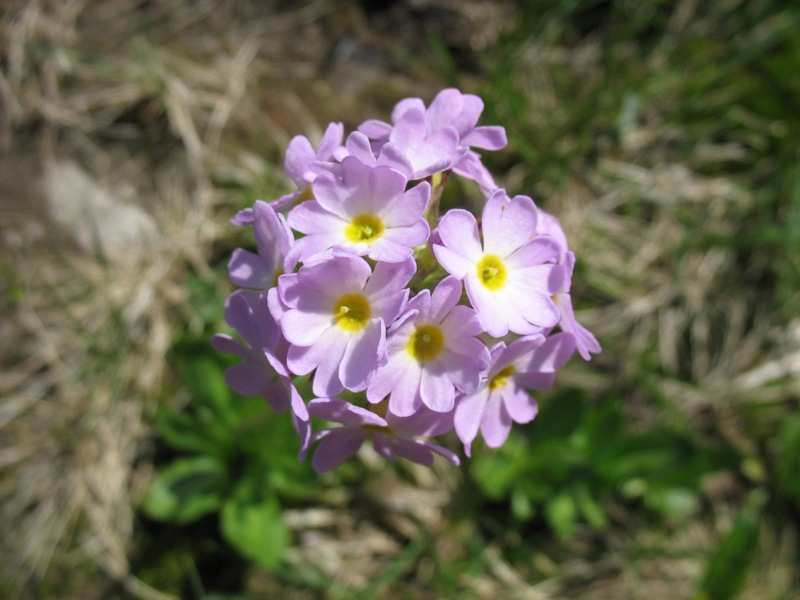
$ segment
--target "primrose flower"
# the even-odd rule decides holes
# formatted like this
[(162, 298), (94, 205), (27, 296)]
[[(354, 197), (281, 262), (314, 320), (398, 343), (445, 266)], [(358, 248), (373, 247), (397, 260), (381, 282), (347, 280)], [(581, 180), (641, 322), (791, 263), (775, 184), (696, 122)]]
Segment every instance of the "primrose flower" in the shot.
[(479, 429), (489, 447), (496, 448), (502, 445), (507, 439), (513, 422), (528, 423), (536, 417), (538, 410), (537, 402), (527, 393), (527, 389), (547, 390), (552, 386), (556, 371), (566, 363), (576, 349), (573, 335), (560, 333), (546, 339), (541, 334), (519, 338), (507, 346), (504, 342), (498, 342), (491, 350), (491, 363), (482, 385), (476, 392), (461, 396), (457, 402), (454, 423), (456, 432), (464, 444), (466, 455), (471, 456), (471, 444), (477, 435)]
[[(457, 148), (458, 160), (447, 165), (428, 159), (420, 159), (416, 162), (430, 164), (437, 170), (423, 173), (428, 174), (450, 168), (459, 175), (475, 180), (485, 191), (490, 192), (497, 188), (491, 175), (483, 165), (478, 154), (469, 148), (474, 147), (489, 150), (499, 150), (507, 145), (505, 129), (499, 126), (476, 126), (484, 107), (483, 101), (477, 95), (465, 94), (453, 88), (440, 91), (427, 109), (420, 98), (411, 98), (400, 101), (392, 112), (393, 125), (377, 120), (368, 120), (360, 126), (358, 130), (380, 143), (394, 142), (408, 154), (416, 154), (420, 146), (431, 147), (434, 139), (441, 143), (444, 139), (450, 152)], [(456, 146), (452, 147), (452, 131), (456, 133)], [(424, 123), (425, 136), (421, 134), (420, 117)]]
[(288, 345), (266, 305), (266, 296), (249, 290), (238, 290), (227, 299), (225, 309), (225, 320), (236, 331), (245, 343), (239, 341), (226, 334), (215, 334), (210, 342), (216, 351), (237, 355), (245, 360), (226, 369), (224, 377), (227, 385), (236, 392), (246, 396), (262, 396), (278, 414), (284, 412), (291, 406), (294, 426), (301, 438), (301, 456), (306, 452), (311, 434), (310, 421), (306, 406), (293, 383), (286, 365)]
[(341, 162), (345, 156), (353, 156), (366, 165), (373, 166), (386, 166), (400, 173), (409, 180), (414, 179), (414, 170), (413, 166), (401, 149), (396, 144), (386, 143), (380, 146), (376, 156), (368, 137), (361, 132), (355, 131), (348, 136), (344, 148), (336, 155)]
[(398, 456), (426, 466), (432, 466), (435, 454), (439, 454), (455, 465), (459, 464), (459, 457), (440, 445), (414, 437), (440, 434), (452, 429), (453, 413), (438, 413), (422, 410), (412, 417), (403, 419), (388, 413), (385, 419), (368, 410), (335, 398), (319, 398), (311, 401), (308, 408), (311, 415), (333, 422), (341, 423), (343, 427), (325, 429), (313, 435), (311, 443), (320, 442), (312, 459), (312, 467), (319, 473), (331, 470), (339, 466), (349, 457), (356, 453), (366, 440), (370, 439), (375, 450), (387, 460), (394, 461)]
[(453, 277), (447, 277), (439, 283), (432, 294), (426, 288), (408, 302), (404, 316), (397, 320), (390, 330), (387, 344), (388, 362), (379, 368), (367, 387), (367, 399), (375, 404), (389, 395), (389, 411), (398, 416), (407, 417), (424, 407), (439, 412), (449, 412), (454, 407), (456, 390), (469, 393), (477, 389), (480, 381), (480, 373), (489, 363), (489, 350), (476, 336), (483, 331), (473, 309), (458, 304), (462, 290), (461, 283)]
[(233, 251), (228, 267), (230, 279), (233, 283), (242, 287), (263, 290), (268, 290), (275, 286), (279, 275), (293, 270), (297, 262), (299, 248), (295, 246), (294, 236), (283, 215), (277, 214), (273, 208), (262, 200), (256, 200), (253, 209), (253, 231), (257, 246), (258, 254), (239, 248)]
[(286, 310), (280, 317), (281, 328), (290, 345), (287, 355), (287, 363), (292, 372), (302, 375), (315, 371), (312, 390), (318, 396), (334, 396), (343, 390), (360, 391), (364, 389), (377, 368), (386, 361), (386, 327), (396, 319), (406, 303), (409, 292), (405, 287), (417, 268), (412, 258), (400, 263), (378, 263), (373, 273), (366, 260), (349, 253), (341, 253), (322, 261), (306, 264), (295, 274), (281, 275), (278, 284), (279, 296)]
[[(257, 250), (235, 249), (228, 264), (230, 281), (239, 288), (225, 303), (225, 319), (239, 337), (219, 333), (210, 340), (215, 349), (243, 359), (225, 372), (226, 385), (240, 394), (263, 397), (277, 412), (289, 411), (300, 440), (300, 459), (316, 444), (311, 466), (319, 473), (338, 467), (367, 442), (386, 460), (407, 459), (430, 467), (438, 454), (457, 466), (457, 455), (433, 440), (454, 430), (468, 457), (479, 433), (491, 449), (504, 443), (513, 424), (533, 421), (538, 407), (530, 391), (549, 389), (557, 372), (576, 350), (586, 360), (601, 349), (595, 337), (576, 321), (570, 292), (575, 258), (557, 218), (540, 210), (528, 196), (510, 196), (496, 185), (478, 152), (502, 149), (507, 143), (504, 127), (477, 125), (485, 107), (480, 97), (445, 88), (427, 105), (419, 98), (404, 98), (395, 105), (389, 122), (367, 120), (347, 136), (341, 123), (330, 123), (316, 150), (305, 136), (295, 136), (287, 147), (283, 167), (297, 189), (271, 202), (258, 201), (232, 218), (235, 225), (251, 227)], [(459, 207), (446, 212), (431, 232), (451, 172), (475, 180), (487, 198), (480, 218)], [(295, 381), (310, 375), (312, 398), (302, 398)], [(332, 423), (312, 430), (312, 416)]]
[(469, 300), (477, 312), (485, 331), (494, 337), (502, 337), (510, 331), (522, 335), (537, 333), (558, 323), (560, 312), (550, 297), (560, 289), (562, 272), (553, 263), (559, 259), (559, 246), (547, 237), (535, 235), (537, 209), (529, 197), (519, 196), (509, 199), (505, 191), (498, 188), (487, 201), (483, 211), (482, 226), (483, 240), (482, 244), (475, 216), (463, 209), (451, 209), (440, 219), (438, 231), (442, 244), (432, 245), (435, 256), (446, 271), (464, 281)]
[[(343, 123), (329, 123), (316, 151), (306, 136), (300, 135), (294, 137), (288, 145), (284, 160), (284, 170), (289, 178), (294, 182), (298, 189), (282, 196), (268, 204), (276, 211), (284, 211), (312, 195), (311, 185), (318, 174), (337, 168), (333, 162), (334, 156), (341, 148), (344, 132)], [(251, 225), (254, 220), (254, 209), (247, 208), (238, 212), (231, 222), (236, 225), (243, 226)]]
[(300, 204), (289, 213), (288, 222), (291, 227), (306, 235), (297, 242), (301, 247), (301, 260), (307, 260), (320, 253), (335, 247), (349, 248), (358, 255), (366, 255), (375, 261), (402, 262), (413, 255), (412, 247), (424, 244), (431, 230), (423, 216), (430, 197), (430, 184), (423, 182), (406, 191), (407, 179), (397, 171), (385, 166), (369, 166), (352, 156), (347, 156), (341, 162), (341, 178), (329, 172), (321, 175), (314, 182), (315, 199)]

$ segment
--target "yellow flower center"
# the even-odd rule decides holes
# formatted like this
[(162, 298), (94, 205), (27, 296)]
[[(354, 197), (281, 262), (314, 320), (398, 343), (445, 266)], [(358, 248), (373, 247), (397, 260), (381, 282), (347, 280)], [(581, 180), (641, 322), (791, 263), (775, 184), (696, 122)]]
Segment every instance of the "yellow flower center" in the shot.
[(362, 330), (366, 325), (369, 320), (371, 313), (370, 306), (368, 300), (359, 294), (347, 294), (342, 296), (335, 302), (334, 309), (334, 317), (339, 327), (346, 331), (353, 332)]
[(407, 346), (407, 350), (412, 357), (421, 362), (432, 360), (440, 353), (444, 345), (444, 337), (440, 329), (432, 325), (427, 324), (417, 327), (410, 338)]
[(498, 291), (504, 287), (507, 276), (507, 269), (500, 257), (492, 254), (486, 254), (478, 262), (476, 268), (478, 279), (482, 285), (491, 291)]
[(380, 238), (384, 231), (384, 224), (379, 218), (371, 214), (363, 214), (355, 217), (345, 229), (345, 235), (348, 240), (353, 243), (370, 243)]
[(508, 365), (500, 371), (489, 381), (488, 386), (489, 390), (493, 391), (504, 386), (508, 383), (509, 378), (514, 371), (514, 365)]

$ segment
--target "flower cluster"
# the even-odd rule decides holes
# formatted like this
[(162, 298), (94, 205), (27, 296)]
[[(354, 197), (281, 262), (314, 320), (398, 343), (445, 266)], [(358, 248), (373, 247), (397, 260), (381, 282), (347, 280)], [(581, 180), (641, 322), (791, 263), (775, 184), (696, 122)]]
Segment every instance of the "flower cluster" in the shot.
[[(312, 465), (319, 473), (338, 467), (367, 441), (388, 461), (398, 456), (429, 466), (437, 454), (458, 465), (458, 455), (431, 440), (454, 429), (468, 456), (479, 432), (490, 448), (504, 444), (513, 423), (529, 423), (538, 412), (531, 390), (545, 390), (553, 385), (555, 374), (576, 351), (586, 360), (601, 349), (595, 337), (575, 320), (569, 291), (575, 257), (557, 220), (537, 207), (529, 196), (508, 196), (483, 165), (478, 150), (496, 150), (506, 146), (506, 131), (500, 126), (477, 126), (484, 105), (480, 97), (446, 88), (427, 106), (418, 98), (404, 99), (395, 106), (390, 123), (368, 120), (345, 138), (342, 124), (329, 125), (317, 149), (303, 136), (295, 137), (288, 146), (283, 167), (298, 189), (271, 202), (260, 201), (238, 213), (232, 223), (253, 229), (257, 252), (237, 248), (229, 262), (230, 280), (239, 287), (226, 301), (225, 318), (241, 340), (219, 333), (212, 338), (214, 348), (243, 358), (226, 372), (226, 384), (243, 395), (261, 395), (277, 411), (289, 411), (300, 440), (301, 459), (316, 444)], [(451, 174), (475, 181), (486, 198), (480, 219), (460, 207), (439, 215), (439, 199)], [(312, 398), (304, 399), (297, 389), (298, 378), (309, 376)], [(311, 416), (330, 423), (338, 425), (313, 431)]]

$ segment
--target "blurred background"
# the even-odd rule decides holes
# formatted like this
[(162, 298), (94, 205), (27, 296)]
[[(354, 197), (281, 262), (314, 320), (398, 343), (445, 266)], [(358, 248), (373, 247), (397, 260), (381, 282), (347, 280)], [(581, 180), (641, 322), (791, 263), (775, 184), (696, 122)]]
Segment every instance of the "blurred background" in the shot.
[[(0, 368), (0, 597), (12, 599), (449, 599), (800, 599), (800, 411), (800, 8), (777, 0), (537, 0), (282, 1), (276, 0), (5, 0), (0, 5)], [(578, 259), (572, 294), (581, 321), (595, 333), (605, 350), (587, 364), (575, 356), (549, 393), (537, 395), (542, 413), (497, 452), (478, 444), (462, 468), (383, 464), (367, 453), (323, 477), (296, 460), (297, 443), (287, 418), (275, 418), (259, 400), (234, 396), (221, 380), (229, 359), (210, 350), (210, 334), (228, 330), (222, 318), (230, 251), (253, 241), (227, 221), (240, 208), (292, 189), (281, 168), (286, 144), (297, 133), (317, 141), (329, 121), (343, 121), (348, 131), (370, 117), (387, 120), (396, 101), (414, 95), (429, 102), (440, 89), (450, 86), (481, 95), (487, 105), (481, 123), (506, 126), (510, 146), (483, 157), (499, 184), (559, 217)], [(478, 190), (452, 181), (444, 202), (475, 206)]]

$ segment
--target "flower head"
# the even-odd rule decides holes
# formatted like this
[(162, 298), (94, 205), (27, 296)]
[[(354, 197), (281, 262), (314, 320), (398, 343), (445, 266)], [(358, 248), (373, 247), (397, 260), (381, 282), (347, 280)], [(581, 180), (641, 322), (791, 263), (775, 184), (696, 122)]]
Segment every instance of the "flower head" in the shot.
[(537, 335), (519, 338), (507, 346), (501, 341), (491, 349), (491, 363), (480, 388), (471, 394), (466, 394), (459, 398), (455, 413), (455, 430), (464, 444), (466, 453), (470, 455), (471, 444), (480, 430), (488, 446), (495, 448), (501, 446), (508, 437), (512, 422), (525, 423), (532, 421), (538, 413), (538, 406), (526, 390), (530, 389), (545, 390), (552, 386), (555, 372), (565, 364), (575, 350), (575, 340), (570, 334), (560, 333), (546, 339), (541, 335)]
[(295, 244), (294, 236), (284, 217), (276, 213), (272, 207), (264, 201), (256, 200), (253, 209), (253, 231), (258, 250), (257, 254), (239, 248), (234, 251), (228, 264), (230, 280), (235, 284), (247, 288), (267, 290), (275, 286), (279, 275), (293, 270), (297, 262), (299, 249)]
[(452, 276), (441, 281), (432, 293), (424, 289), (408, 302), (405, 315), (392, 326), (387, 343), (388, 361), (378, 369), (367, 389), (367, 397), (370, 402), (379, 402), (389, 394), (389, 410), (397, 416), (410, 416), (424, 406), (438, 412), (449, 412), (454, 406), (456, 391), (465, 392), (474, 391), (478, 386), (480, 373), (489, 362), (489, 352), (485, 345), (476, 337), (482, 330), (475, 313), (471, 308), (458, 304), (462, 290), (461, 283)]
[(377, 263), (374, 273), (365, 259), (344, 252), (327, 260), (304, 265), (296, 274), (282, 275), (278, 286), (280, 297), (286, 308), (280, 320), (282, 331), (290, 345), (286, 360), (292, 372), (302, 375), (314, 371), (313, 391), (318, 396), (333, 396), (345, 389), (356, 391), (363, 390), (379, 365), (386, 361), (385, 339), (387, 323), (393, 322), (403, 308), (408, 297), (406, 286), (416, 268), (413, 259), (398, 263)]
[(300, 204), (289, 213), (288, 222), (294, 229), (306, 235), (297, 243), (301, 245), (301, 260), (307, 260), (322, 252), (338, 247), (348, 248), (359, 255), (365, 255), (376, 261), (401, 262), (412, 256), (412, 247), (424, 244), (429, 234), (429, 226), (423, 217), (430, 195), (430, 186), (426, 181), (406, 191), (407, 179), (397, 171), (385, 166), (369, 166), (352, 156), (343, 158), (340, 178), (330, 172), (320, 175), (314, 182), (315, 199)]
[(483, 234), (482, 242), (476, 218), (466, 210), (454, 209), (447, 212), (439, 222), (438, 231), (442, 244), (433, 246), (434, 254), (446, 271), (464, 281), (469, 300), (477, 312), (485, 331), (495, 337), (502, 337), (510, 331), (522, 335), (532, 334), (554, 326), (559, 321), (559, 312), (551, 297), (560, 287), (559, 276), (564, 273), (554, 267), (559, 255), (558, 245), (547, 237), (535, 235), (537, 210), (532, 200), (524, 195), (509, 199), (504, 190), (500, 189), (493, 193), (484, 207), (481, 230)]

